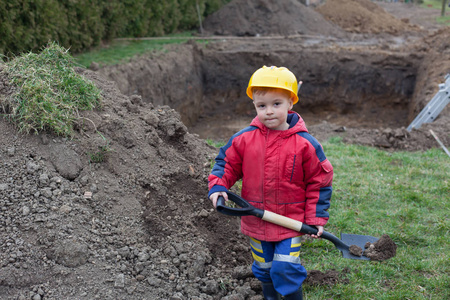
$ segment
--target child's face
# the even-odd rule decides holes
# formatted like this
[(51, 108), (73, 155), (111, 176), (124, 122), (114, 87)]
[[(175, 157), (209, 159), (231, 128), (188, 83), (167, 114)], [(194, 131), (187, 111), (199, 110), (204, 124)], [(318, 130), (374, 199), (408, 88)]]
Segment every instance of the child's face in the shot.
[(272, 91), (268, 91), (262, 95), (261, 93), (253, 94), (253, 101), (257, 114), (258, 119), (268, 128), (274, 130), (285, 130), (289, 128), (289, 124), (287, 123), (287, 119), (288, 111), (292, 109), (293, 105), (292, 99), (285, 93), (278, 91), (274, 90)]

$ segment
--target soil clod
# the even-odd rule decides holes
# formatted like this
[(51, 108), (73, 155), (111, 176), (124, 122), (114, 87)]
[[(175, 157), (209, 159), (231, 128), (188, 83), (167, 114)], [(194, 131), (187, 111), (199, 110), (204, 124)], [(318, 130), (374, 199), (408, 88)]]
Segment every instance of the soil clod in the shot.
[(333, 269), (332, 270), (328, 270), (324, 272), (317, 270), (313, 270), (309, 271), (306, 279), (304, 283), (308, 285), (314, 285), (318, 286), (325, 285), (329, 286), (330, 285), (334, 285), (338, 283), (347, 284), (350, 282), (346, 277), (346, 273), (349, 273), (349, 269), (346, 268), (339, 272)]
[(356, 245), (351, 245), (349, 248), (349, 250), (351, 254), (356, 256), (361, 257), (363, 252), (362, 248)]
[(374, 243), (367, 242), (365, 246), (364, 255), (372, 260), (379, 261), (383, 261), (396, 256), (396, 252), (397, 246), (393, 240), (387, 234), (383, 234), (379, 240)]

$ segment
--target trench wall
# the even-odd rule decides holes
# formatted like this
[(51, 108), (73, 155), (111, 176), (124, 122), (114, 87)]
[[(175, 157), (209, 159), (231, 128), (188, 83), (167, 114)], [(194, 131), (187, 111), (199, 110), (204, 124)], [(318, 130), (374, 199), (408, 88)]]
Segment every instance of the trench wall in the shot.
[(407, 111), (413, 96), (420, 57), (412, 56), (407, 53), (397, 52), (357, 50), (353, 49), (320, 49), (284, 50), (271, 52), (257, 51), (219, 51), (194, 44), (187, 44), (171, 48), (168, 52), (135, 59), (126, 64), (104, 68), (100, 72), (116, 82), (121, 92), (128, 95), (139, 94), (147, 101), (152, 102), (156, 105), (169, 105), (181, 114), (183, 122), (188, 126), (194, 124), (202, 113), (216, 114), (221, 112), (243, 114), (254, 109), (245, 92), (250, 75), (262, 65), (285, 66), (292, 70), (303, 83), (300, 93), (300, 101), (296, 109), (306, 109), (327, 110), (342, 113), (375, 107), (382, 107), (388, 109), (394, 106)]

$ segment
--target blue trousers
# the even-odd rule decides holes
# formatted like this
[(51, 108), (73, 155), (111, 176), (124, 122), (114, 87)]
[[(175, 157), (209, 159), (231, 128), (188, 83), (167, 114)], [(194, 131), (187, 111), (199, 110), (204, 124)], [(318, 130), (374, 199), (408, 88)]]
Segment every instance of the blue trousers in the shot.
[(291, 294), (298, 290), (307, 276), (307, 270), (301, 265), (300, 254), (301, 241), (299, 236), (276, 242), (272, 242), (260, 241), (250, 237), (250, 244), (254, 261), (252, 266), (252, 270), (256, 278), (263, 282), (272, 282), (276, 291), (283, 296)]

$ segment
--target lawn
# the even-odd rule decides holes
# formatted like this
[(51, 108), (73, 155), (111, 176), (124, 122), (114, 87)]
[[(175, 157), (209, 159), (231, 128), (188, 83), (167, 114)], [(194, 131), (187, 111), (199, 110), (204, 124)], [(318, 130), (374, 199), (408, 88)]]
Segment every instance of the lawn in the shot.
[(194, 37), (192, 32), (185, 32), (161, 37), (142, 39), (117, 39), (106, 45), (97, 48), (85, 53), (74, 55), (77, 62), (81, 65), (87, 68), (94, 62), (98, 63), (101, 66), (112, 65), (125, 62), (133, 57), (154, 51), (162, 50), (164, 45), (180, 43), (185, 42)]
[(427, 8), (436, 10), (436, 22), (450, 26), (450, 13), (449, 0), (446, 0), (445, 7), (445, 15), (441, 17), (442, 5), (442, 0), (424, 0), (421, 6)]
[(396, 257), (382, 262), (344, 259), (331, 243), (325, 240), (306, 242), (303, 248), (302, 261), (307, 269), (324, 271), (332, 269), (339, 271), (349, 268), (350, 272), (346, 275), (350, 283), (331, 286), (305, 286), (305, 299), (450, 299), (450, 271), (449, 230), (450, 192), (449, 178), (450, 158), (440, 149), (434, 149), (424, 152), (386, 152), (374, 148), (344, 144), (338, 139), (333, 139), (324, 144), (324, 150), (334, 167), (333, 196), (329, 222), (325, 229), (337, 236), (341, 233), (368, 235), (378, 237), (387, 233), (398, 245)]

